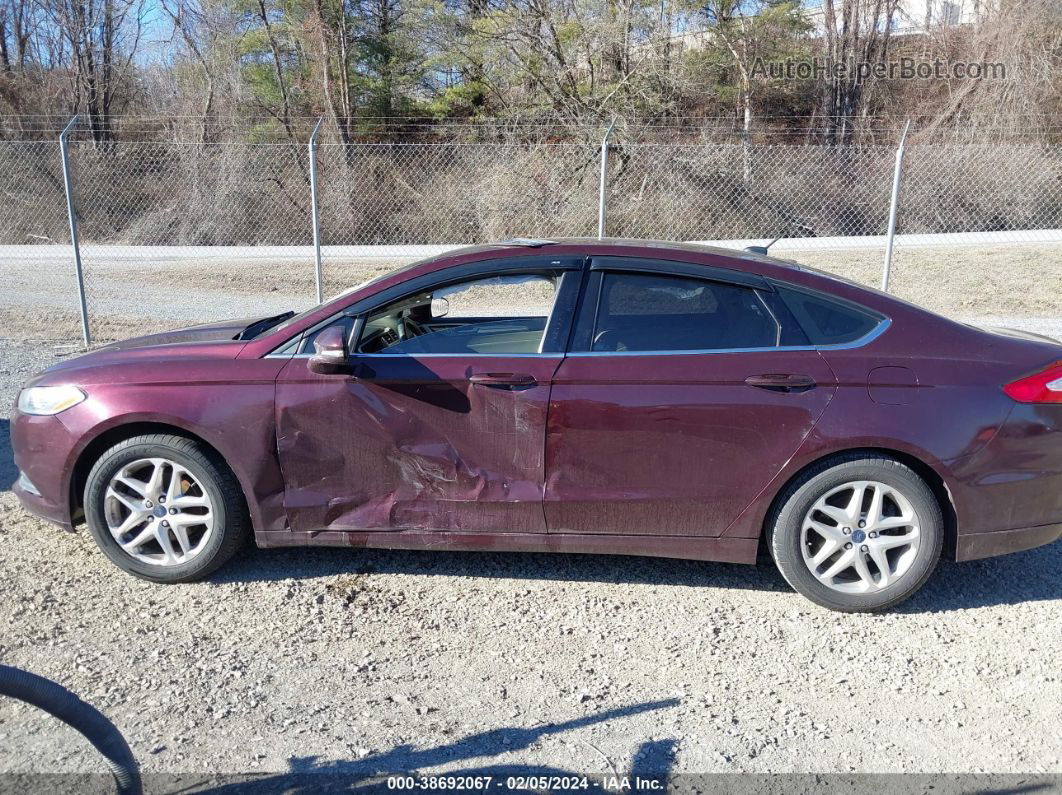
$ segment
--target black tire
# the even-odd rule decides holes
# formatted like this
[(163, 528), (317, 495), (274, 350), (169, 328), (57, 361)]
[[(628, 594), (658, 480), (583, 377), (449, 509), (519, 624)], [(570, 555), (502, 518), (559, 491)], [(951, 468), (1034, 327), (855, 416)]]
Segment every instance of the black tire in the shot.
[[(88, 527), (96, 543), (107, 557), (121, 569), (139, 578), (159, 583), (183, 583), (203, 579), (227, 562), (245, 542), (249, 534), (249, 523), (242, 491), (232, 471), (216, 454), (191, 439), (173, 435), (152, 434), (130, 438), (108, 449), (94, 464), (88, 476), (84, 494), (84, 509)], [(125, 552), (114, 539), (108, 529), (104, 512), (104, 495), (111, 480), (122, 467), (140, 458), (166, 458), (188, 469), (209, 496), (213, 507), (215, 527), (204, 548), (188, 562), (164, 567), (140, 561)]]
[[(840, 612), (870, 612), (886, 610), (904, 601), (920, 589), (932, 573), (940, 557), (944, 535), (942, 514), (938, 500), (923, 479), (903, 463), (883, 455), (853, 454), (831, 458), (815, 466), (791, 483), (775, 501), (766, 523), (768, 547), (781, 574), (796, 591), (821, 606)], [(805, 563), (801, 548), (801, 534), (804, 518), (819, 498), (845, 483), (861, 480), (877, 481), (897, 490), (910, 502), (918, 518), (921, 541), (914, 559), (907, 570), (892, 584), (868, 593), (846, 593), (835, 590), (818, 579)]]

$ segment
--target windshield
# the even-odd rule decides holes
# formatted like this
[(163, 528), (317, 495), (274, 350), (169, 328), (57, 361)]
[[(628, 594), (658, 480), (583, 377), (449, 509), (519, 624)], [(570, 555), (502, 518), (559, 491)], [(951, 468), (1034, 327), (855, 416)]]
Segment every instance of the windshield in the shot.
[(244, 331), (243, 339), (255, 339), (265, 334), (281, 331), (297, 323), (317, 310), (322, 306), (345, 296), (352, 294), (377, 280), (371, 279), (333, 295), (323, 302), (298, 313), (278, 316), (278, 322), (269, 323), (270, 317), (249, 326), (250, 333)]
[[(284, 319), (278, 323), (269, 325), (261, 329), (256, 329), (253, 337), (244, 337), (249, 340), (267, 333), (273, 333), (281, 331), (299, 322), (304, 318), (315, 312), (321, 307), (332, 302), (355, 293), (360, 290), (384, 279), (400, 271), (387, 271), (337, 293), (329, 297), (322, 302)], [(414, 263), (406, 268), (415, 266), (420, 263)]]

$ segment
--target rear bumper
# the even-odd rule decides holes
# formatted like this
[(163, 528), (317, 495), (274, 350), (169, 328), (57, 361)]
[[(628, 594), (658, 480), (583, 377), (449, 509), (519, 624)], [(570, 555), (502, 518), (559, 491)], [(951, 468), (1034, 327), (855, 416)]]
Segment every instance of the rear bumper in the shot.
[(1062, 537), (1062, 523), (1011, 530), (958, 535), (956, 542), (956, 561), (969, 561), (1021, 551), (1049, 544)]
[[(992, 535), (1001, 538), (1028, 533), (1035, 537), (1049, 532), (1041, 529), (1062, 522), (1062, 404), (1015, 404), (1007, 420), (987, 444), (974, 453), (943, 462), (942, 475), (952, 498), (957, 517), (960, 536)], [(1031, 542), (1024, 545), (1008, 546), (1003, 552), (1027, 548), (1046, 542)], [(968, 542), (976, 549), (989, 542), (972, 540)]]

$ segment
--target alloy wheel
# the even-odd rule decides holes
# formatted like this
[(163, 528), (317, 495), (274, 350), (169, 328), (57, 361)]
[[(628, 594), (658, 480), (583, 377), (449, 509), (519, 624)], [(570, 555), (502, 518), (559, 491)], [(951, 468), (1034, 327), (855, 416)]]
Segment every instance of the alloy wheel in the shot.
[(214, 530), (215, 512), (210, 496), (197, 477), (185, 467), (169, 459), (153, 457), (137, 460), (125, 465), (111, 477), (104, 494), (104, 515), (109, 532), (123, 551), (136, 560), (156, 566), (171, 567), (187, 563), (205, 548)]
[(801, 531), (801, 549), (805, 565), (818, 580), (835, 591), (846, 593), (866, 593), (879, 591), (896, 583), (910, 568), (917, 558), (921, 537), (919, 519), (909, 499), (896, 488), (877, 481), (861, 480), (848, 482), (833, 488), (817, 499), (804, 518)]

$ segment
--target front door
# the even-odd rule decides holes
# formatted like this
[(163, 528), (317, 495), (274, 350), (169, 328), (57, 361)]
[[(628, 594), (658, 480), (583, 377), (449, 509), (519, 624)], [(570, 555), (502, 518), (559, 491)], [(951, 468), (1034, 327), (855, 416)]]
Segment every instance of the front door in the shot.
[(637, 270), (653, 264), (595, 259), (574, 335), (573, 349), (554, 377), (547, 441), (545, 508), (549, 532), (690, 536), (719, 536), (780, 470), (810, 432), (835, 391), (835, 377), (818, 352), (807, 345), (799, 328), (789, 329), (768, 287), (696, 277), (698, 265), (667, 273), (667, 263), (656, 263), (656, 271)]
[(423, 288), (361, 314), (353, 325), (350, 345), (353, 374), (321, 375), (310, 371), (306, 354), (292, 358), (278, 379), (276, 403), (277, 444), (285, 483), (284, 504), (292, 530), (430, 530), (464, 532), (544, 532), (545, 526), (542, 506), (546, 417), (552, 378), (561, 361), (570, 312), (551, 312), (560, 295), (574, 295), (579, 272), (543, 270), (502, 275), (480, 274), (463, 282)]

